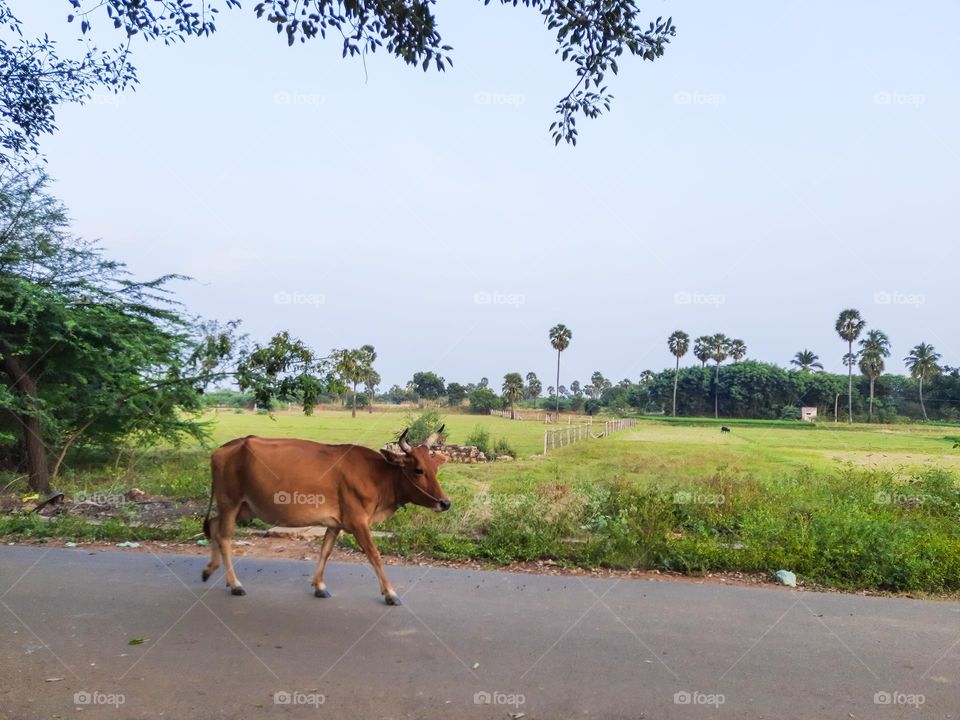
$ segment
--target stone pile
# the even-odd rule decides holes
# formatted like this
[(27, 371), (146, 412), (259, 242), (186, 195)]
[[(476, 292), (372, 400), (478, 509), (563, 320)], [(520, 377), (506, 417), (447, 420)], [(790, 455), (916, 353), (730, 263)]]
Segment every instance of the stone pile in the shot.
[[(449, 444), (445, 444), (432, 450), (433, 453), (440, 453), (446, 456), (449, 462), (462, 463), (474, 463), (487, 462), (489, 458), (475, 446), (469, 446)], [(382, 449), (402, 455), (402, 452), (396, 443), (389, 443)]]

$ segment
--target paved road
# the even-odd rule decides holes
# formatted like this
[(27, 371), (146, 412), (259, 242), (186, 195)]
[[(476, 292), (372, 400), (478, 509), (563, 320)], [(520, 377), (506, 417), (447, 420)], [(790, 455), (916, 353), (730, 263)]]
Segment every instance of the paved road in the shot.
[(674, 718), (960, 718), (960, 608), (957, 604), (676, 582), (591, 580), (564, 577), (412, 567), (387, 568), (405, 604), (391, 609), (380, 602), (372, 571), (364, 565), (334, 564), (326, 572), (333, 599), (314, 599), (308, 584), (314, 566), (307, 562), (241, 558), (237, 568), (249, 595), (235, 598), (224, 589), (221, 572), (207, 585), (200, 581), (202, 557), (3, 546), (0, 561), (0, 717), (21, 718), (505, 718)]

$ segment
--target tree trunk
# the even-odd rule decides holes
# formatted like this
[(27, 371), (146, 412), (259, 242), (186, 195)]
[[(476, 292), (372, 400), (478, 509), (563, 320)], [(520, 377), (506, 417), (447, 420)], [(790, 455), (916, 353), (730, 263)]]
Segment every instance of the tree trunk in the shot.
[(676, 416), (677, 397), (677, 393), (679, 374), (679, 354), (676, 359), (676, 366), (673, 393), (672, 416)]
[(837, 423), (839, 418), (838, 417), (838, 405), (839, 401), (840, 393), (836, 393), (835, 396), (835, 404), (834, 411), (835, 423)]
[(561, 352), (558, 348), (557, 372), (556, 375), (556, 385), (555, 389), (556, 395), (556, 422), (559, 422), (560, 392), (559, 394), (560, 383), (559, 385), (560, 371), (560, 362)]
[(873, 421), (874, 391), (875, 381), (874, 377), (872, 375), (870, 378), (870, 390), (869, 405), (868, 422), (872, 423)]
[(353, 386), (351, 402), (351, 414), (352, 418), (356, 418), (356, 400), (357, 394), (356, 383), (354, 383)]
[(848, 424), (852, 424), (852, 340), (848, 342)]
[(928, 419), (927, 413), (925, 407), (923, 397), (923, 378), (921, 375), (919, 378), (919, 396), (923, 417), (926, 422)]
[(375, 393), (375, 389), (371, 387), (368, 389), (368, 393), (367, 404), (368, 414), (373, 414), (373, 400)]
[(513, 400), (511, 398), (510, 405), (510, 419), (513, 420), (515, 419), (514, 406)]
[(720, 363), (719, 365), (719, 361), (716, 366), (715, 376), (714, 380), (715, 398), (715, 419), (718, 419), (718, 394), (719, 392), (718, 379)]
[[(39, 417), (32, 414), (21, 414), (17, 416), (23, 428), (21, 435), (27, 463), (28, 483), (30, 488), (39, 493), (46, 494), (50, 492), (50, 472), (47, 451), (42, 438), (42, 429)], [(19, 359), (12, 354), (8, 346), (2, 346), (4, 369), (11, 381), (11, 389), (16, 395), (27, 399), (28, 404), (34, 404), (37, 398), (37, 387), (34, 380), (23, 367)]]

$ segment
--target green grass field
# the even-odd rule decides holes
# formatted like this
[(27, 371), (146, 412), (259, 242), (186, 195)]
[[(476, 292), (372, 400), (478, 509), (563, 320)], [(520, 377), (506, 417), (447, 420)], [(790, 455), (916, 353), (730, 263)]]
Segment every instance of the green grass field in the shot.
[[(492, 441), (504, 436), (518, 453), (517, 461), (442, 467), (440, 478), (455, 507), (441, 515), (418, 508), (404, 508), (382, 526), (394, 534), (380, 542), (384, 551), (500, 563), (547, 558), (582, 567), (663, 568), (692, 573), (719, 570), (769, 572), (788, 568), (807, 580), (839, 587), (923, 591), (960, 591), (960, 449), (954, 449), (960, 428), (937, 425), (805, 425), (787, 422), (729, 422), (731, 433), (722, 433), (716, 421), (652, 418), (609, 437), (589, 440), (542, 455), (544, 424), (496, 417), (446, 414), (447, 442), (461, 443), (478, 424), (489, 430)], [(152, 494), (205, 500), (209, 491), (208, 448), (136, 452), (111, 466), (72, 467), (59, 484), (70, 492), (139, 487)], [(248, 434), (381, 446), (407, 424), (403, 412), (377, 412), (352, 418), (347, 411), (322, 411), (311, 417), (280, 413), (275, 416), (223, 411), (211, 415), (214, 445)], [(75, 519), (41, 526), (20, 516), (0, 521), (0, 533), (87, 536)], [(175, 528), (155, 528), (158, 537), (182, 537), (198, 530), (197, 521), (188, 518)], [(127, 536), (117, 524), (88, 531), (98, 537)], [(150, 537), (150, 528), (130, 529), (131, 536)]]

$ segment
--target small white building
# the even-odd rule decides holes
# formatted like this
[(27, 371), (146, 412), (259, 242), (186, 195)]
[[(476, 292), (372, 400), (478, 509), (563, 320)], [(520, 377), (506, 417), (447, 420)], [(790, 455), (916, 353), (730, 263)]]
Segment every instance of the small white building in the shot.
[(817, 407), (801, 407), (801, 420), (805, 422), (814, 422), (817, 417)]

